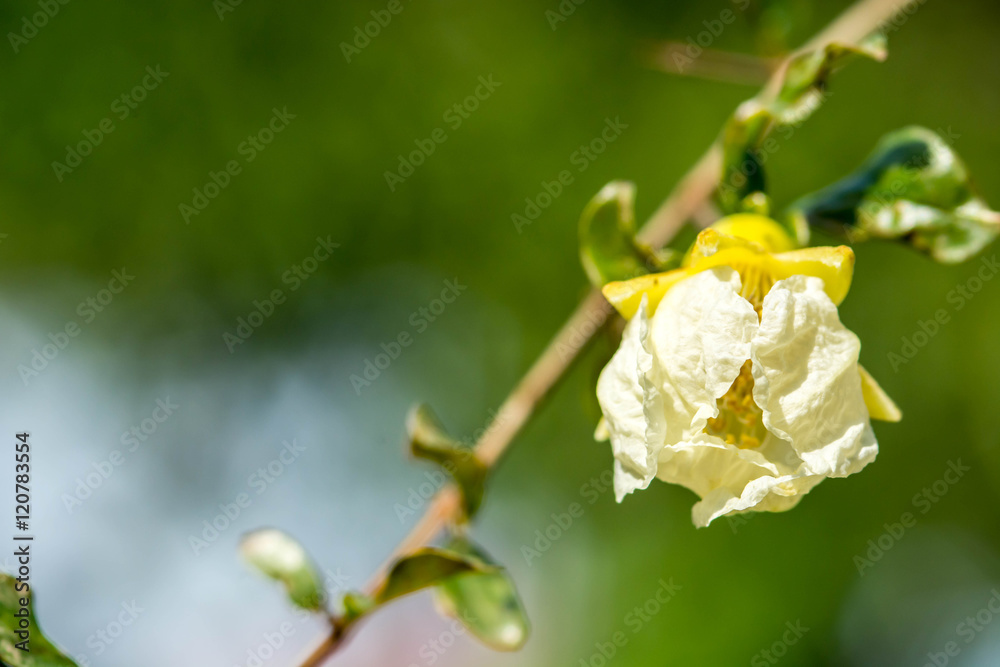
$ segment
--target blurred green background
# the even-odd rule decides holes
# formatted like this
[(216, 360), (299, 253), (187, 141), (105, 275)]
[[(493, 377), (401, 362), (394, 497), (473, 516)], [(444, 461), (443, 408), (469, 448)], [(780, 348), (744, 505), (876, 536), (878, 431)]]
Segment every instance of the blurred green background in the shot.
[[(402, 0), (402, 10), (348, 63), (342, 48), (385, 2), (271, 4), (244, 2), (221, 15), (208, 0), (124, 4), (97, 0), (64, 4), (32, 38), (0, 48), (4, 86), (0, 101), (0, 330), (3, 365), (0, 410), (7, 433), (27, 428), (36, 441), (34, 575), (41, 623), (68, 652), (96, 665), (254, 664), (251, 655), (289, 618), (295, 626), (266, 664), (291, 665), (321, 630), (285, 608), (280, 591), (244, 571), (234, 549), (241, 531), (276, 524), (300, 538), (323, 567), (359, 586), (415, 520), (396, 511), (427, 478), (402, 452), (403, 418), (411, 402), (428, 400), (455, 434), (473, 437), (586, 291), (577, 255), (576, 221), (587, 199), (612, 178), (637, 182), (639, 220), (646, 218), (712, 141), (730, 111), (756, 88), (659, 73), (642, 56), (649, 43), (694, 37), (729, 8), (738, 18), (712, 42), (712, 49), (771, 54), (786, 25), (788, 44), (800, 44), (848, 5), (843, 2), (671, 2), (587, 0), (553, 29), (545, 14), (552, 2)], [(616, 342), (606, 335), (590, 350), (512, 450), (493, 480), (476, 535), (517, 579), (535, 627), (523, 653), (495, 656), (463, 636), (440, 652), (428, 645), (452, 631), (419, 596), (375, 618), (338, 659), (357, 665), (603, 665), (600, 646), (621, 630), (629, 639), (607, 663), (637, 665), (923, 665), (953, 640), (960, 651), (948, 665), (1000, 665), (1000, 623), (982, 622), (1000, 578), (1000, 389), (1000, 281), (989, 282), (958, 311), (946, 296), (978, 271), (980, 259), (944, 268), (899, 246), (860, 245), (854, 285), (840, 315), (863, 341), (862, 361), (905, 411), (902, 424), (876, 426), (882, 453), (863, 474), (822, 484), (792, 512), (692, 528), (689, 491), (656, 483), (617, 506), (609, 490), (594, 498), (581, 487), (611, 468), (610, 448), (591, 439), (598, 415), (593, 382)], [(855, 168), (883, 133), (914, 122), (950, 135), (989, 202), (1000, 206), (999, 10), (995, 2), (926, 2), (890, 39), (887, 63), (857, 62), (834, 78), (829, 102), (767, 161), (772, 195), (779, 206)], [(189, 539), (242, 491), (254, 501), (206, 550), (195, 553)], [(526, 562), (521, 550), (575, 501), (586, 511), (540, 558)], [(532, 224), (518, 231), (510, 219), (566, 168), (575, 179)], [(356, 391), (350, 379), (403, 331), (414, 340), (371, 385)], [(223, 337), (277, 288), (287, 297), (231, 354)], [(384, 174), (440, 127), (448, 138), (392, 191)], [(941, 307), (952, 316), (911, 361), (895, 370), (888, 360)], [(189, 224), (178, 210), (234, 159), (241, 169)], [(115, 128), (60, 182), (52, 166), (107, 118)], [(918, 522), (860, 576), (856, 562), (908, 510)], [(165, 396), (182, 406), (131, 452), (121, 435), (147, 419)], [(82, 329), (36, 377), (19, 372), (71, 320)], [(599, 135), (608, 117), (628, 126), (582, 173), (573, 153)], [(306, 451), (258, 492), (251, 476), (294, 438)], [(958, 460), (971, 469), (923, 514), (916, 498)], [(65, 500), (117, 449), (126, 460), (77, 507)], [(671, 578), (682, 590), (637, 630), (630, 614)], [(95, 298), (122, 267), (136, 278), (89, 320), (77, 304)], [(456, 127), (444, 114), (490, 77), (501, 85)], [(251, 161), (244, 141), (267, 126), (276, 107), (295, 116)], [(17, 34), (40, 5), (20, 0), (0, 6), (0, 26)], [(148, 67), (167, 73), (123, 119), (116, 100), (143, 82)], [(317, 237), (341, 245), (300, 284), (289, 276), (317, 247)], [(145, 610), (111, 642), (99, 636), (132, 599)], [(468, 287), (440, 314), (418, 314), (439, 296), (449, 279)], [(797, 622), (809, 629), (792, 644), (773, 649)], [(978, 614), (981, 629), (967, 634), (959, 625)]]

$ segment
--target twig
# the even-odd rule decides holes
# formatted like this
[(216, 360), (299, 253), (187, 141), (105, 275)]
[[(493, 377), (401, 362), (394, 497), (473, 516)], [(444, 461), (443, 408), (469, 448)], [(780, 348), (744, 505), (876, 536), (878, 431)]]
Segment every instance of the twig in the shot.
[[(597, 290), (591, 290), (506, 400), (492, 425), (475, 446), (476, 453), (489, 467), (493, 467), (546, 396), (551, 392), (592, 339), (610, 312), (610, 307)], [(689, 218), (702, 219), (718, 182), (722, 166), (722, 145), (716, 140), (690, 171), (683, 178), (640, 231), (640, 240), (654, 247), (663, 247)], [(811, 49), (832, 41), (856, 43), (915, 0), (862, 0), (851, 7), (808, 42), (802, 50)], [(390, 563), (433, 540), (448, 523), (456, 518), (459, 510), (459, 494), (450, 484), (434, 495), (425, 514), (396, 548), (391, 557), (375, 574), (367, 587), (369, 591), (376, 590), (383, 582)], [(331, 632), (299, 666), (316, 667), (337, 649), (342, 638)], [(763, 90), (764, 95), (774, 94), (781, 82), (787, 60), (777, 70)]]
[(781, 58), (767, 58), (759, 56), (708, 49), (704, 49), (698, 57), (693, 59), (686, 55), (687, 43), (674, 41), (666, 41), (643, 49), (642, 60), (648, 67), (673, 75), (698, 78), (742, 85), (759, 86), (766, 82), (777, 66), (781, 62)]

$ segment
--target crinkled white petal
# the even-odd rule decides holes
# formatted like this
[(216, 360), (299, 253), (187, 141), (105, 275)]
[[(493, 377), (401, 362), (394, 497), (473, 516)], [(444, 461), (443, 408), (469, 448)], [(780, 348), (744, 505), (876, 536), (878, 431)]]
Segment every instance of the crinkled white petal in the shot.
[(727, 444), (719, 438), (705, 433), (699, 433), (690, 440), (668, 444), (660, 451), (657, 477), (664, 481), (685, 486), (703, 498), (723, 486), (737, 493), (751, 480), (766, 474), (780, 474), (775, 465), (753, 450), (743, 449)]
[(770, 433), (789, 442), (810, 474), (840, 477), (857, 472), (876, 457), (877, 446), (863, 397), (858, 366), (860, 342), (839, 320), (837, 309), (823, 289), (823, 281), (817, 278), (798, 275), (776, 282), (764, 299), (759, 329), (752, 343), (751, 356), (754, 381), (753, 398), (762, 411), (764, 423)]
[(646, 488), (655, 475), (659, 450), (663, 445), (663, 417), (662, 400), (650, 377), (653, 363), (649, 345), (649, 321), (647, 313), (647, 300), (644, 296), (638, 312), (626, 326), (620, 347), (602, 372), (597, 384), (598, 399), (605, 417), (606, 427), (610, 435), (615, 462), (614, 487), (618, 502), (634, 490)]
[(785, 443), (770, 435), (763, 447), (755, 449), (743, 449), (726, 443), (717, 437), (702, 433), (689, 441), (665, 446), (660, 453), (657, 477), (664, 481), (685, 486), (699, 495), (703, 499), (692, 508), (692, 519), (697, 527), (705, 527), (714, 519), (727, 514), (749, 511), (782, 511), (790, 508), (823, 478), (811, 474)]
[[(751, 304), (740, 295), (740, 276), (728, 266), (699, 273), (672, 287), (650, 320), (645, 296), (635, 317), (628, 323), (620, 347), (598, 381), (598, 393), (615, 457), (615, 490), (618, 501), (636, 489), (646, 488), (653, 477), (688, 487), (702, 498), (691, 510), (695, 525), (705, 526), (718, 517), (733, 513), (788, 510), (826, 476), (845, 476), (861, 469), (877, 456), (877, 445), (870, 425), (857, 362), (861, 343), (840, 323), (837, 311), (818, 278), (796, 276), (777, 282), (764, 299), (760, 321)], [(762, 410), (768, 436), (758, 448), (739, 448), (703, 431), (708, 420), (718, 415), (717, 400), (729, 390), (747, 359), (752, 360), (753, 399)]]
[(692, 521), (698, 527), (705, 527), (713, 520), (722, 516), (753, 511), (784, 511), (792, 508), (815, 486), (824, 479), (824, 475), (812, 475), (797, 473), (778, 477), (767, 475), (751, 480), (740, 490), (734, 493), (729, 487), (720, 487), (706, 496), (692, 507)]
[(758, 318), (751, 304), (739, 294), (741, 285), (738, 273), (730, 267), (717, 267), (687, 278), (669, 290), (659, 305), (652, 319), (651, 333), (654, 364), (653, 379), (662, 394), (665, 423), (665, 440), (672, 443), (689, 440), (703, 430), (708, 420), (718, 415), (717, 399), (725, 394), (737, 377), (744, 362), (749, 358), (751, 341), (758, 327)]

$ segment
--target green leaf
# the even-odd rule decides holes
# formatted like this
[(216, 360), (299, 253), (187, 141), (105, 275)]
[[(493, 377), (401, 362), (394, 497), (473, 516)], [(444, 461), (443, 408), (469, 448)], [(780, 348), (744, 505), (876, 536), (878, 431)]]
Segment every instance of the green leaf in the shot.
[(581, 261), (589, 279), (594, 286), (600, 287), (609, 282), (627, 279), (666, 269), (674, 257), (673, 253), (658, 254), (635, 239), (636, 227), (634, 210), (635, 186), (631, 182), (613, 181), (604, 187), (586, 206), (580, 220), (580, 251)]
[(474, 451), (448, 436), (440, 422), (429, 406), (421, 404), (412, 408), (406, 422), (411, 452), (415, 457), (435, 462), (444, 468), (454, 479), (462, 495), (465, 518), (471, 518), (478, 510), (482, 501), (488, 469)]
[(855, 56), (862, 56), (882, 63), (887, 57), (887, 42), (884, 34), (876, 31), (855, 45), (832, 42), (819, 49), (805, 52), (792, 57), (786, 68), (781, 87), (770, 107), (776, 118), (783, 123), (799, 122), (812, 113), (820, 104), (830, 76), (845, 65)]
[(726, 213), (742, 212), (741, 202), (753, 193), (766, 191), (766, 185), (762, 159), (765, 154), (761, 149), (761, 145), (775, 123), (773, 113), (756, 99), (752, 99), (741, 104), (727, 122), (723, 129), (723, 172), (719, 190), (719, 199)]
[(805, 121), (825, 99), (829, 77), (853, 57), (858, 55), (881, 61), (887, 57), (885, 35), (875, 33), (856, 45), (829, 43), (822, 47), (795, 55), (785, 64), (781, 78), (775, 87), (770, 87), (757, 96), (741, 104), (727, 122), (723, 130), (723, 171), (719, 191), (719, 201), (726, 213), (744, 212), (743, 204), (752, 193), (765, 191), (764, 165), (769, 155), (778, 150), (776, 140), (765, 143), (771, 132), (777, 128), (796, 126)]
[(352, 623), (375, 608), (376, 604), (372, 598), (362, 593), (349, 591), (343, 595), (344, 619), (346, 624)]
[[(13, 577), (0, 572), (0, 663), (14, 667), (76, 667), (76, 663), (60, 651), (44, 636), (35, 619), (33, 608), (33, 595), (27, 590), (18, 590), (19, 582)], [(27, 639), (27, 651), (23, 651), (16, 646)], [(19, 616), (22, 612), (21, 599), (26, 599), (27, 604), (24, 608), (23, 616)]]
[(888, 134), (881, 139), (872, 153), (856, 171), (836, 183), (793, 203), (787, 214), (797, 227), (819, 226), (843, 233), (853, 242), (874, 238), (891, 239), (902, 241), (944, 263), (960, 262), (977, 253), (996, 238), (1000, 230), (1000, 214), (990, 209), (974, 190), (968, 168), (943, 138), (926, 128), (908, 127)]
[(240, 552), (247, 562), (267, 576), (283, 584), (291, 601), (296, 605), (307, 610), (317, 612), (322, 611), (326, 597), (325, 589), (310, 559), (302, 546), (294, 539), (282, 531), (275, 529), (262, 529), (247, 534), (241, 539)]
[[(459, 620), (482, 642), (495, 650), (514, 651), (522, 647), (529, 635), (529, 622), (513, 582), (504, 569), (489, 573), (466, 573), (449, 578), (435, 588), (435, 597), (438, 607), (443, 613)], [(483, 551), (463, 538), (458, 538), (449, 544), (450, 549), (476, 558), (485, 563), (492, 563), (492, 559)]]
[(372, 596), (375, 603), (381, 605), (399, 597), (439, 584), (450, 577), (468, 572), (491, 573), (497, 569), (473, 556), (446, 549), (427, 547), (419, 550), (408, 556), (401, 558), (394, 564), (381, 588)]

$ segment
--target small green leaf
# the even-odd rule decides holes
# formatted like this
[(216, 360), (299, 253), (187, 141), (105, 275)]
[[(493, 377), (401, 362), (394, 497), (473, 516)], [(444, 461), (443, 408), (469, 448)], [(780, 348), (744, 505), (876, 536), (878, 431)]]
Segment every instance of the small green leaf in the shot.
[(752, 193), (745, 197), (741, 204), (741, 208), (743, 212), (767, 217), (771, 217), (771, 202), (769, 197), (762, 191), (758, 191)]
[(1000, 234), (1000, 214), (990, 209), (974, 190), (968, 170), (960, 158), (939, 135), (923, 127), (909, 127), (891, 133), (882, 138), (872, 153), (856, 171), (838, 182), (793, 203), (787, 214), (797, 227), (820, 226), (844, 233), (852, 242), (875, 238), (900, 240), (944, 263), (960, 262), (980, 251)]
[(381, 605), (396, 598), (439, 584), (450, 577), (460, 574), (471, 572), (487, 573), (494, 572), (496, 568), (487, 564), (475, 557), (446, 549), (427, 547), (419, 550), (408, 556), (399, 559), (392, 567), (383, 585), (373, 596), (375, 603)]
[(356, 592), (348, 592), (343, 595), (344, 619), (346, 624), (352, 623), (376, 607), (376, 603), (372, 598), (362, 593)]
[(771, 106), (773, 112), (780, 122), (788, 123), (802, 120), (818, 108), (830, 76), (841, 68), (855, 56), (862, 56), (882, 63), (887, 57), (887, 42), (884, 34), (876, 31), (855, 45), (832, 42), (819, 49), (806, 52), (793, 57), (788, 63), (780, 90)]
[(282, 531), (274, 529), (264, 529), (250, 532), (241, 539), (240, 552), (248, 563), (269, 577), (282, 583), (285, 587), (289, 597), (294, 604), (306, 610), (317, 612), (323, 610), (326, 594), (324, 587), (310, 559), (304, 549), (298, 542)]
[(435, 462), (444, 468), (454, 479), (461, 493), (466, 518), (471, 518), (478, 510), (482, 501), (488, 469), (474, 451), (449, 437), (438, 419), (429, 406), (421, 404), (412, 408), (406, 422), (411, 452), (415, 457)]
[(719, 191), (719, 201), (726, 213), (746, 212), (742, 205), (752, 193), (765, 191), (764, 164), (768, 156), (777, 149), (764, 143), (774, 129), (787, 126), (796, 126), (804, 121), (818, 108), (825, 98), (829, 76), (858, 54), (881, 62), (887, 56), (885, 36), (876, 32), (856, 45), (833, 43), (793, 56), (785, 65), (782, 77), (776, 88), (769, 88), (756, 97), (741, 104), (727, 122), (723, 132), (723, 170)]
[(673, 253), (658, 254), (635, 239), (636, 227), (634, 210), (635, 190), (634, 184), (622, 181), (613, 181), (604, 187), (586, 206), (580, 220), (580, 251), (581, 261), (589, 279), (594, 286), (600, 287), (609, 282), (627, 279), (666, 269), (673, 258)]
[[(482, 642), (495, 650), (514, 651), (522, 647), (529, 635), (529, 622), (513, 582), (503, 569), (490, 573), (467, 573), (452, 577), (439, 584), (435, 590), (435, 598), (439, 608), (442, 612), (460, 621)], [(475, 557), (485, 563), (492, 563), (492, 559), (483, 551), (461, 537), (449, 543), (449, 549)]]
[(755, 192), (763, 192), (767, 189), (761, 156), (765, 155), (760, 147), (774, 123), (774, 114), (756, 99), (752, 99), (740, 104), (723, 128), (723, 172), (719, 190), (719, 200), (727, 213), (735, 213), (742, 212), (741, 203)]
[[(0, 572), (0, 663), (14, 667), (76, 667), (76, 663), (57, 649), (43, 634), (36, 621), (33, 609), (33, 595), (27, 590), (18, 590), (19, 582), (13, 577)], [(22, 608), (21, 599), (26, 601), (27, 605)], [(18, 648), (19, 644), (29, 650)]]

